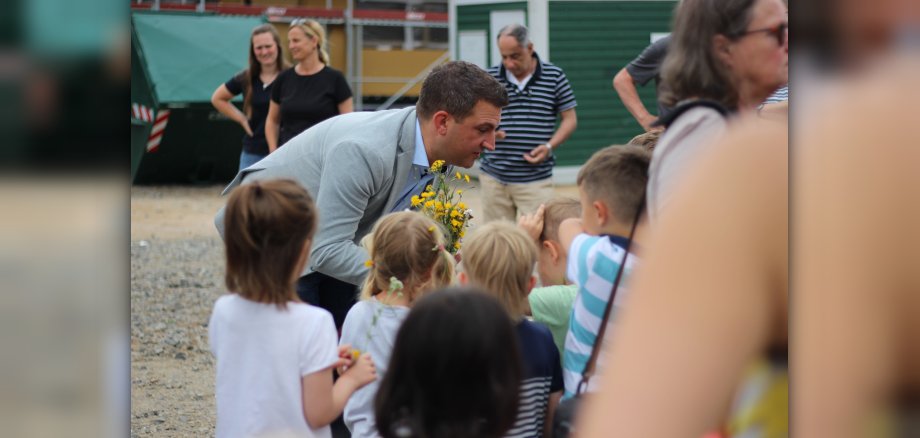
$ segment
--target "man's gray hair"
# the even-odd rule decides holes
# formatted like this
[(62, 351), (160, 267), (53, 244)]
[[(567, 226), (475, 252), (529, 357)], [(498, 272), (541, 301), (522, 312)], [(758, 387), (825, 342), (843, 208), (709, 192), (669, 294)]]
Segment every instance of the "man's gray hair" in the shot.
[(503, 26), (498, 33), (497, 40), (506, 35), (511, 36), (515, 39), (522, 48), (526, 48), (531, 42), (529, 38), (529, 33), (527, 27), (517, 23), (516, 23)]

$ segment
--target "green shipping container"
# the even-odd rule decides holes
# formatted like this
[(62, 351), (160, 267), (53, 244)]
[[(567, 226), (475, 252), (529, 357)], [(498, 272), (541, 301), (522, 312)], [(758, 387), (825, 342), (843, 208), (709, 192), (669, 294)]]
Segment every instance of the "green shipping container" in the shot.
[[(672, 11), (677, 2), (669, 1), (550, 1), (549, 7), (550, 49), (553, 63), (563, 68), (575, 92), (577, 101), (578, 128), (558, 154), (558, 164), (563, 165), (581, 165), (598, 149), (614, 144), (623, 144), (644, 131), (625, 108), (612, 86), (612, 80), (616, 73), (651, 43), (651, 33), (670, 33)], [(657, 112), (656, 94), (653, 81), (643, 87), (638, 87), (639, 95), (646, 107), (653, 113)]]
[[(247, 66), (250, 33), (253, 28), (266, 21), (260, 17), (224, 16), (208, 14), (165, 12), (134, 12), (131, 19), (132, 31), (132, 84), (131, 89), (132, 111), (135, 103), (153, 110), (159, 119), (169, 110), (164, 130), (160, 131), (148, 117), (132, 117), (132, 177), (135, 183), (143, 184), (228, 182), (237, 172), (243, 129), (217, 112), (209, 102), (214, 89)], [(149, 137), (157, 132), (161, 135), (159, 144), (154, 150), (148, 150)]]
[[(578, 129), (557, 153), (557, 166), (580, 166), (598, 149), (614, 144), (622, 144), (644, 131), (623, 105), (612, 86), (612, 80), (616, 73), (650, 44), (652, 35), (669, 33), (672, 13), (676, 2), (671, 0), (589, 1), (552, 0), (548, 2), (549, 55), (550, 61), (564, 70), (575, 94), (577, 102)], [(490, 21), (492, 12), (520, 10), (528, 14), (528, 3), (520, 1), (473, 2), (457, 5), (456, 32), (483, 31), (488, 39), (484, 55), (489, 61), (497, 49)], [(657, 109), (655, 88), (652, 82), (638, 90), (643, 103), (653, 112)], [(545, 56), (548, 48), (536, 46), (534, 51)], [(455, 41), (455, 49), (460, 52), (459, 41)]]

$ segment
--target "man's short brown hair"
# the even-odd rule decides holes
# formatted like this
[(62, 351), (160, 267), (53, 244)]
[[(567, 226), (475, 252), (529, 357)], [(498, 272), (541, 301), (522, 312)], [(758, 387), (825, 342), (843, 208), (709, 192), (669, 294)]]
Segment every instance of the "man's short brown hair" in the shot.
[(631, 224), (643, 202), (648, 181), (648, 171), (651, 155), (644, 147), (632, 145), (613, 145), (597, 151), (585, 164), (578, 173), (577, 183), (590, 200), (604, 202), (618, 221), (624, 224)]
[(276, 305), (280, 308), (285, 308), (287, 302), (296, 299), (295, 282), (301, 268), (298, 264), (305, 243), (312, 237), (317, 221), (317, 213), (313, 200), (307, 191), (295, 181), (287, 179), (257, 181), (237, 187), (231, 194), (227, 203), (225, 218), (226, 272), (225, 281), (228, 289), (251, 301)]
[(482, 100), (498, 108), (506, 107), (509, 103), (506, 90), (496, 79), (476, 65), (465, 61), (453, 61), (440, 65), (432, 70), (423, 83), (416, 107), (418, 116), (422, 119), (429, 120), (437, 111), (444, 110), (459, 121), (471, 114), (478, 101)]

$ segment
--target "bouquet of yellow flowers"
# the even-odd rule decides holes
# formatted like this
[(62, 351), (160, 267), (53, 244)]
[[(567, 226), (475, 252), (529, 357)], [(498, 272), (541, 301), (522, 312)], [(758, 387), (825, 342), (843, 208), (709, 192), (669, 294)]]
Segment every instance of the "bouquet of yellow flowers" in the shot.
[(461, 240), (465, 234), (465, 229), (470, 225), (469, 221), (473, 218), (472, 213), (462, 201), (463, 190), (451, 186), (448, 182), (448, 178), (469, 183), (470, 179), (469, 175), (464, 175), (457, 171), (455, 175), (449, 176), (443, 171), (445, 162), (441, 159), (431, 164), (430, 171), (436, 174), (433, 184), (428, 185), (422, 195), (412, 196), (411, 205), (434, 220), (444, 228), (447, 244), (446, 249), (452, 254), (456, 254), (461, 246)]

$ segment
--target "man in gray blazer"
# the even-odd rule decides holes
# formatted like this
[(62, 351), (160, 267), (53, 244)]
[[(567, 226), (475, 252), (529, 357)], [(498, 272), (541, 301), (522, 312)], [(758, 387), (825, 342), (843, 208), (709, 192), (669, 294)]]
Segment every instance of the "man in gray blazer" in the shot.
[[(470, 168), (483, 150), (494, 150), (496, 130), (500, 121), (501, 108), (508, 104), (507, 92), (496, 80), (474, 64), (455, 60), (435, 68), (424, 81), (416, 107), (375, 112), (355, 112), (331, 118), (305, 131), (262, 160), (239, 172), (224, 192), (251, 181), (278, 178), (294, 179), (304, 186), (315, 199), (319, 215), (318, 228), (313, 239), (310, 259), (296, 288), (302, 300), (330, 310), (339, 328), (356, 295), (356, 287), (368, 273), (364, 263), (370, 256), (358, 244), (379, 218), (388, 213), (405, 209), (411, 196), (421, 193), (426, 181), (425, 171), (435, 160), (445, 160), (447, 164)], [(223, 207), (214, 219), (218, 230), (223, 235)]]

